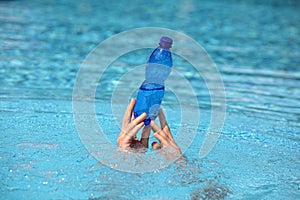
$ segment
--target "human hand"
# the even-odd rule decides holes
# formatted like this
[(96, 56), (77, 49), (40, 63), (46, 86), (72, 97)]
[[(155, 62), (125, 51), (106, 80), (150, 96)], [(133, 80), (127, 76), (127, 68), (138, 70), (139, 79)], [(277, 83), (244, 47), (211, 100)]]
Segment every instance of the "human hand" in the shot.
[(140, 141), (136, 138), (136, 135), (140, 129), (144, 126), (144, 122), (143, 122), (146, 117), (146, 113), (144, 113), (135, 119), (133, 117), (132, 113), (136, 100), (132, 98), (124, 114), (122, 122), (122, 127), (119, 135), (117, 140), (118, 146), (125, 149), (134, 148), (146, 148), (148, 147), (148, 143), (150, 132), (151, 131), (150, 126), (148, 126), (144, 128), (142, 133), (142, 137)]
[(182, 154), (181, 151), (180, 147), (177, 145), (170, 131), (170, 129), (166, 121), (166, 118), (164, 114), (162, 109), (160, 109), (159, 112), (159, 118), (161, 127), (160, 127), (153, 121), (151, 121), (151, 126), (153, 130), (155, 133), (154, 134), (155, 138), (159, 140), (160, 144), (156, 142), (153, 142), (152, 144), (152, 148), (156, 150), (158, 149), (165, 148), (170, 151), (174, 152), (181, 155)]

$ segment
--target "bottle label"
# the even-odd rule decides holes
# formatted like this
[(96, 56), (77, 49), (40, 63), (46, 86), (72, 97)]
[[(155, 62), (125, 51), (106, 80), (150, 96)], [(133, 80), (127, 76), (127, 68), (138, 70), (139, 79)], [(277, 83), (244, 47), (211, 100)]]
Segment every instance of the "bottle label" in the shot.
[(148, 63), (146, 67), (145, 74), (146, 81), (149, 83), (154, 83), (162, 85), (164, 85), (164, 83), (168, 77), (171, 71), (171, 68), (168, 66), (160, 64), (152, 63)]

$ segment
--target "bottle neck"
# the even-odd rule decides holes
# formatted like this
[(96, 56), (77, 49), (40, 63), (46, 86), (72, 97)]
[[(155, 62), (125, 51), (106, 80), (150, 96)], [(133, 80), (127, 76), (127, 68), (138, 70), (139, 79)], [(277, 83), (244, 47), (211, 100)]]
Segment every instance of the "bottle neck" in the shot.
[(161, 45), (156, 48), (160, 49), (165, 50), (167, 51), (170, 51), (170, 48), (164, 47)]

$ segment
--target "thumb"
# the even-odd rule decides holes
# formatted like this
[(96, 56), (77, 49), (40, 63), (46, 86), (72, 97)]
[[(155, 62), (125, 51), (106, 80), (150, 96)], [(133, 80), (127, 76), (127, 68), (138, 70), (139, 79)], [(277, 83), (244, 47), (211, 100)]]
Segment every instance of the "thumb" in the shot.
[(157, 150), (161, 149), (161, 144), (157, 143), (158, 142), (153, 142), (152, 145), (152, 149)]

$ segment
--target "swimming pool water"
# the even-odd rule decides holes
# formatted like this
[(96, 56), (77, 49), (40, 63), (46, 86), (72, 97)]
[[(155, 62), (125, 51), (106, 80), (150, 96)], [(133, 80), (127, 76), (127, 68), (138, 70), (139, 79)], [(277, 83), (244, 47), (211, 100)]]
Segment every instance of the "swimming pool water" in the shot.
[[(0, 128), (1, 132), (0, 161), (0, 199), (201, 199), (296, 199), (300, 197), (299, 163), (300, 79), (299, 67), (300, 63), (300, 24), (299, 3), (295, 1), (235, 1), (222, 2), (218, 1), (201, 2), (192, 0), (167, 2), (155, 1), (136, 2), (116, 1), (99, 2), (93, 1), (37, 1), (0, 1), (0, 99)], [(74, 125), (72, 105), (72, 92), (77, 73), (87, 54), (102, 41), (115, 34), (129, 29), (150, 26), (164, 27), (183, 32), (193, 38), (203, 46), (217, 65), (225, 85), (227, 109), (225, 125), (217, 144), (211, 153), (203, 159), (199, 158), (198, 153), (209, 123), (211, 112), (211, 105), (209, 92), (202, 77), (196, 74), (191, 65), (179, 56), (174, 55), (174, 68), (187, 78), (195, 90), (199, 102), (200, 122), (193, 143), (184, 154), (186, 159), (172, 164), (166, 168), (143, 174), (135, 174), (118, 171), (103, 164), (92, 157), (81, 142)], [(117, 125), (111, 126), (111, 121), (115, 119), (110, 110), (110, 101), (113, 90), (119, 84), (118, 80), (130, 67), (144, 64), (149, 54), (148, 49), (124, 55), (113, 63), (107, 70), (98, 86), (95, 99), (96, 110), (98, 121), (104, 124), (108, 139), (115, 144), (118, 132)], [(191, 126), (188, 121), (181, 124), (177, 115), (178, 103), (170, 91), (166, 91), (166, 96), (163, 103), (173, 133), (182, 125), (190, 132)], [(188, 112), (194, 112), (189, 105), (189, 95), (178, 85), (184, 100), (181, 105)], [(117, 98), (117, 103), (124, 107), (129, 101)], [(174, 84), (171, 77), (169, 84)], [(128, 87), (136, 87), (129, 83)]]

